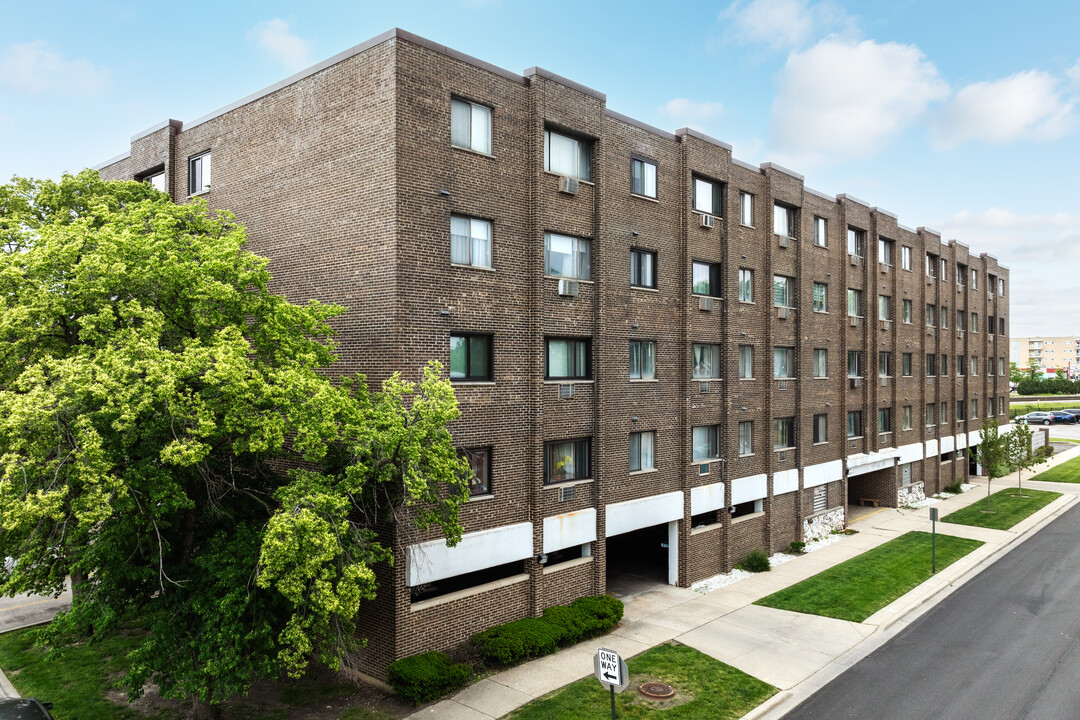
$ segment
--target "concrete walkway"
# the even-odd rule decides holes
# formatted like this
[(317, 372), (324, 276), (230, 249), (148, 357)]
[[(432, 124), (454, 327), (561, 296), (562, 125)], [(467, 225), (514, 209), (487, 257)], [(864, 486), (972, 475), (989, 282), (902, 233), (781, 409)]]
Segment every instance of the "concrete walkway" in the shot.
[[(0, 597), (0, 634), (49, 622), (58, 612), (69, 610), (71, 603), (71, 591), (68, 583), (61, 595), (57, 597), (22, 594), (11, 597)], [(20, 697), (0, 668), (0, 699)]]
[[(490, 720), (592, 673), (592, 656), (600, 646), (616, 650), (626, 659), (672, 638), (780, 688), (779, 693), (745, 717), (757, 720), (774, 720), (896, 634), (904, 626), (1013, 547), (1080, 500), (1080, 484), (1023, 482), (1025, 487), (1064, 493), (1061, 497), (1006, 532), (938, 522), (936, 532), (984, 541), (983, 545), (861, 623), (839, 620), (752, 605), (756, 600), (798, 582), (912, 530), (930, 531), (929, 509), (882, 509), (862, 516), (848, 525), (859, 533), (772, 569), (706, 594), (671, 586), (660, 586), (627, 600), (623, 622), (607, 636), (588, 641), (489, 677), (409, 717), (457, 720)], [(936, 504), (941, 517), (986, 498), (986, 480), (975, 479), (977, 488)], [(1040, 472), (1080, 455), (1079, 446), (1053, 458)], [(1016, 474), (993, 481), (992, 492), (1016, 485)]]

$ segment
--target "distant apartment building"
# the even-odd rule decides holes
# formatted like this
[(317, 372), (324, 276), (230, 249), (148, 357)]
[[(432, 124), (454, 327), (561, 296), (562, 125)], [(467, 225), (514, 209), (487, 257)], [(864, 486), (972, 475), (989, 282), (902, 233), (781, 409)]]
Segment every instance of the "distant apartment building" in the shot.
[(1059, 370), (1064, 371), (1069, 378), (1080, 378), (1080, 334), (1070, 336), (1010, 338), (1010, 361), (1016, 363), (1018, 368), (1036, 367), (1052, 374)]
[(771, 163), (755, 166), (733, 158), (730, 146), (688, 128), (669, 133), (607, 109), (605, 95), (537, 67), (515, 74), (396, 29), (191, 123), (168, 121), (133, 137), (130, 151), (98, 168), (106, 179), (146, 179), (184, 203), (193, 195), (233, 212), (249, 229), (251, 250), (270, 257), (276, 288), (298, 303), (314, 298), (350, 308), (337, 319), (341, 373), (363, 372), (375, 382), (398, 370), (413, 380), (431, 358), (442, 361), (463, 409), (451, 432), (474, 467), (473, 500), (462, 509), (465, 538), (451, 549), (434, 533), (416, 537), (388, 528), (396, 563), (379, 569), (380, 598), (362, 610), (357, 632), (371, 641), (356, 661), (377, 676), (396, 658), (453, 645), (479, 630), (616, 586), (626, 571), (683, 587), (732, 568), (754, 547), (773, 553), (845, 522), (847, 505), (867, 499), (893, 507), (968, 476), (967, 453), (986, 417), (1005, 423), (1008, 384), (1009, 271), (993, 257), (925, 228), (906, 228), (894, 215), (847, 195), (829, 196), (805, 186), (802, 176)]

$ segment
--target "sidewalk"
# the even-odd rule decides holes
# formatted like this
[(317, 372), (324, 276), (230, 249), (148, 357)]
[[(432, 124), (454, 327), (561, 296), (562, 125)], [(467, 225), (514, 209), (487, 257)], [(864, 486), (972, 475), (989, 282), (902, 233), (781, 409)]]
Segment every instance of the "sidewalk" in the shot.
[[(861, 623), (857, 623), (757, 606), (751, 603), (912, 530), (931, 530), (928, 508), (910, 510), (886, 508), (865, 515), (848, 524), (859, 533), (799, 558), (707, 594), (670, 586), (661, 586), (626, 600), (624, 620), (609, 634), (493, 675), (442, 701), (414, 713), (410, 718), (435, 718), (451, 720), (490, 720), (592, 673), (592, 657), (599, 646), (611, 648), (627, 659), (672, 638), (778, 687), (779, 693), (744, 717), (755, 720), (775, 720), (900, 631), (905, 626), (1024, 539), (1080, 501), (1080, 485), (1061, 483), (1028, 483), (1026, 472), (1024, 486), (1063, 493), (1061, 497), (1007, 531), (937, 522), (937, 533), (982, 540), (985, 544)], [(986, 498), (986, 481), (976, 479), (977, 488), (934, 505), (942, 516)], [(1054, 457), (1040, 472), (1080, 455), (1080, 446)], [(1017, 485), (1015, 474), (993, 481), (993, 492)]]

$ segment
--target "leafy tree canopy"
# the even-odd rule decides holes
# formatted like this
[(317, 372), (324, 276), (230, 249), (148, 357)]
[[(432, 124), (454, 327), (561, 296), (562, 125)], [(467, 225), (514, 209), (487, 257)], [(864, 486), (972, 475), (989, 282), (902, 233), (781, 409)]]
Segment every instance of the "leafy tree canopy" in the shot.
[(353, 642), (354, 622), (362, 600), (377, 592), (372, 565), (392, 558), (372, 529), (382, 521), (441, 528), (451, 544), (461, 537), (457, 510), (467, 497), (468, 464), (456, 455), (446, 426), (459, 412), (451, 389), (435, 365), (415, 385), (393, 375), (378, 392), (369, 392), (362, 377), (333, 384), (322, 371), (335, 360), (329, 321), (343, 309), (313, 302), (300, 307), (269, 291), (268, 261), (244, 250), (245, 231), (229, 213), (210, 213), (201, 201), (179, 206), (144, 183), (104, 182), (93, 171), (53, 182), (18, 179), (0, 188), (0, 461), (0, 556), (18, 558), (15, 566), (0, 568), (0, 592), (58, 593), (69, 574), (76, 583), (75, 602), (62, 622), (68, 630), (106, 631), (131, 611), (152, 622), (151, 635), (134, 656), (128, 683), (134, 695), (151, 677), (166, 695), (187, 695), (209, 706), (279, 672), (302, 673), (311, 659), (336, 667)]

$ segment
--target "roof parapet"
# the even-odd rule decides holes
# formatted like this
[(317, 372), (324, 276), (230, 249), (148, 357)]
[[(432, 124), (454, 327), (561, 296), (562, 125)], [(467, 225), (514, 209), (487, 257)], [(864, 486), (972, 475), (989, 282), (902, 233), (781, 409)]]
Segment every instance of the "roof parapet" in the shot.
[(591, 96), (600, 100), (606, 103), (606, 96), (605, 94), (546, 70), (537, 66), (526, 69), (523, 75), (527, 78), (534, 76), (539, 76), (566, 86), (570, 88)]
[(705, 134), (685, 126), (675, 131), (675, 135), (680, 137), (685, 136), (690, 136), (725, 149), (730, 152), (732, 149), (732, 145), (723, 142)]

